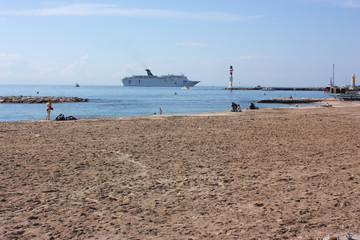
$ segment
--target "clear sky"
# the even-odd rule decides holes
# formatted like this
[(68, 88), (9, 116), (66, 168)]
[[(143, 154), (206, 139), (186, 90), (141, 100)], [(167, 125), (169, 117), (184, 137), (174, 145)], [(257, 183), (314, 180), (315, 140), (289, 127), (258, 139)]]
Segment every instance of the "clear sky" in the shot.
[(332, 65), (335, 64), (335, 83), (342, 86), (349, 83), (353, 72), (357, 77), (357, 85), (360, 85), (360, 0), (116, 0), (0, 0), (0, 84), (40, 84), (121, 85), (121, 79), (126, 76), (145, 74), (144, 68), (150, 68), (154, 75), (179, 74), (183, 73), (191, 80), (198, 80), (202, 86), (228, 86), (229, 66), (234, 66), (234, 86), (254, 86), (258, 84), (265, 86), (311, 87), (326, 86), (332, 75)]

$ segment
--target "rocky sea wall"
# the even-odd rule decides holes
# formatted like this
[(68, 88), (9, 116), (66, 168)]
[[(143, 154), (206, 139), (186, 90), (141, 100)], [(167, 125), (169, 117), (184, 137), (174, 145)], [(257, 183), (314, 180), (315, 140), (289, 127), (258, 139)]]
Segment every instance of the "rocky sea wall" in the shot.
[(84, 98), (74, 97), (68, 97), (60, 96), (62, 97), (46, 96), (0, 96), (0, 103), (45, 103), (49, 101), (50, 99), (53, 103), (68, 102), (88, 102), (88, 99)]
[(315, 98), (274, 98), (270, 99), (265, 99), (257, 101), (255, 102), (260, 103), (273, 103), (294, 104), (307, 103), (311, 103), (323, 101), (325, 99)]

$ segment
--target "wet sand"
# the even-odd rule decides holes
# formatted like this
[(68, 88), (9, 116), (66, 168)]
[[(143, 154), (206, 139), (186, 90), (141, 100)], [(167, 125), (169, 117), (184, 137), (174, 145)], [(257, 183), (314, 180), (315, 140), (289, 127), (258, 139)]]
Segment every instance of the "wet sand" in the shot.
[(226, 112), (184, 115), (156, 115), (126, 118), (86, 119), (59, 122), (49, 121), (0, 122), (0, 239), (321, 239), (331, 233), (360, 232), (360, 102), (335, 102), (329, 102), (333, 107), (311, 107), (250, 110), (239, 113)]

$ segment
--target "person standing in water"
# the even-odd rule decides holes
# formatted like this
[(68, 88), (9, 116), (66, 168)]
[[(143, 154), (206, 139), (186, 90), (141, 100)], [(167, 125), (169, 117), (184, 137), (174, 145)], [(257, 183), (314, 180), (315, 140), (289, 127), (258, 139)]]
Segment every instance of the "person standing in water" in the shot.
[(49, 100), (46, 105), (46, 109), (47, 113), (46, 120), (50, 120), (50, 114), (52, 109), (53, 111), (51, 100)]
[(162, 110), (163, 109), (159, 108), (159, 115), (162, 115)]

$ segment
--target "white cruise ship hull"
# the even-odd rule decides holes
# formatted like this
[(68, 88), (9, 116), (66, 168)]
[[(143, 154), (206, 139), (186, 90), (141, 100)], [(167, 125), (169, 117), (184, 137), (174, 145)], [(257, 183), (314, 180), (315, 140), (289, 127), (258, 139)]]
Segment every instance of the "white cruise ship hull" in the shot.
[(128, 86), (149, 87), (192, 87), (196, 85), (200, 81), (192, 81), (188, 80), (186, 76), (182, 75), (167, 75), (158, 77), (151, 74), (150, 70), (147, 69), (148, 73), (148, 75), (142, 75), (138, 76), (126, 77), (122, 79), (122, 82), (124, 86)]
[(188, 87), (192, 87), (196, 85), (200, 81), (192, 81), (185, 79), (179, 79), (181, 78), (175, 79), (170, 78), (152, 77), (129, 77), (122, 79), (123, 86), (130, 86), (151, 87), (181, 87), (185, 86)]

